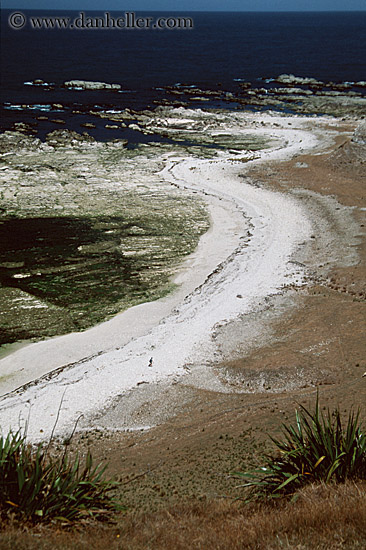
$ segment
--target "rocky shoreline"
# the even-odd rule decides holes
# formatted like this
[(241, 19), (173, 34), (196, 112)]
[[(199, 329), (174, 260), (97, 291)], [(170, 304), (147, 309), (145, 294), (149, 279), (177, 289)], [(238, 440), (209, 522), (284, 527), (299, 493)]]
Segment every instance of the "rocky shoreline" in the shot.
[[(42, 140), (56, 127), (64, 126), (78, 132), (80, 128), (86, 128), (97, 140), (126, 139), (134, 143), (146, 142), (146, 128), (141, 132), (141, 123), (146, 117), (151, 118), (156, 108), (167, 107), (242, 110), (242, 109), (260, 111), (273, 110), (281, 112), (315, 115), (327, 115), (350, 119), (354, 117), (363, 118), (366, 113), (366, 82), (323, 82), (313, 78), (283, 74), (272, 78), (264, 77), (256, 83), (237, 78), (231, 91), (225, 90), (219, 82), (216, 89), (204, 89), (190, 83), (165, 86), (151, 90), (151, 108), (140, 110), (118, 107), (118, 94), (132, 92), (123, 88), (123, 84), (75, 80), (57, 84), (37, 79), (25, 83), (25, 85), (41, 89), (45, 102), (16, 104), (6, 103), (2, 106), (10, 118), (4, 129), (20, 131), (41, 136)], [(50, 100), (50, 95), (60, 90), (70, 91), (70, 100)], [(94, 94), (105, 93), (104, 99), (98, 97), (98, 102), (91, 103)], [(80, 95), (81, 101), (76, 100), (75, 94)], [(16, 119), (21, 112), (23, 120)], [(82, 98), (87, 94), (87, 100)]]

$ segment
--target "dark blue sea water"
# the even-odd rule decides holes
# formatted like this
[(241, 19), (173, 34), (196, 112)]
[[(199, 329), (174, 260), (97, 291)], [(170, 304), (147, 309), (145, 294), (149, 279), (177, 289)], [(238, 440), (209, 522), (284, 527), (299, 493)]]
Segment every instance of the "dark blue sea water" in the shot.
[[(80, 115), (70, 114), (78, 103), (81, 111), (94, 105), (138, 109), (154, 106), (153, 102), (165, 97), (166, 92), (157, 88), (182, 83), (210, 90), (222, 89), (236, 93), (239, 88), (238, 79), (245, 79), (261, 87), (261, 78), (271, 78), (283, 73), (292, 73), (298, 76), (310, 76), (321, 80), (338, 82), (366, 80), (366, 12), (330, 13), (191, 13), (195, 27), (190, 30), (120, 30), (116, 29), (78, 30), (34, 30), (28, 26), (21, 30), (12, 30), (8, 24), (9, 11), (2, 10), (1, 65), (1, 129), (10, 128), (14, 121), (32, 121), (43, 112), (37, 108), (18, 111), (8, 107), (16, 105), (48, 105), (57, 102), (70, 108), (53, 114), (54, 117), (66, 119), (68, 127), (80, 131)], [(94, 80), (121, 84), (123, 93), (70, 91), (59, 87), (63, 82), (72, 79)], [(55, 89), (49, 90), (23, 84), (38, 78), (56, 85)], [(79, 12), (39, 12), (23, 11), (26, 15), (67, 15), (75, 18)], [(90, 132), (101, 139), (111, 139), (113, 132), (99, 128)], [(39, 122), (45, 132), (55, 128)], [(221, 107), (220, 102), (216, 100), (206, 106)], [(95, 12), (86, 12), (88, 16), (102, 15)], [(224, 105), (228, 108), (236, 107), (234, 103)], [(110, 13), (116, 17), (123, 13)]]

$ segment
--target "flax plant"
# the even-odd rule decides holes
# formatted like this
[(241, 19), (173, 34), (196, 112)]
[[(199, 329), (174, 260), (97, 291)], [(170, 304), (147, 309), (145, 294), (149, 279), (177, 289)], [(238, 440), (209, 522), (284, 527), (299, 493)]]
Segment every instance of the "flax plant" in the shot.
[(45, 450), (43, 445), (39, 444), (35, 449), (27, 443), (25, 437), (19, 432), (9, 432), (7, 436), (0, 438), (0, 513), (3, 517), (11, 513), (16, 517), (34, 522), (55, 520), (72, 521), (85, 516), (102, 517), (119, 507), (108, 494), (115, 484), (111, 481), (106, 481), (103, 477), (106, 467), (97, 466), (93, 467), (91, 453), (87, 455), (85, 466), (81, 468), (79, 458), (70, 459), (66, 451), (56, 459), (48, 456), (49, 445)]
[(282, 439), (271, 438), (277, 449), (277, 453), (265, 455), (265, 467), (246, 473), (239, 472), (234, 475), (248, 480), (242, 487), (248, 487), (252, 489), (252, 496), (259, 497), (279, 497), (293, 494), (300, 488), (309, 483), (324, 482), (342, 482), (352, 479), (366, 479), (366, 435), (362, 430), (360, 424), (360, 413), (350, 412), (346, 421), (342, 423), (340, 412), (338, 408), (332, 412), (328, 409), (326, 413), (320, 412), (318, 395), (314, 413), (302, 406), (296, 413), (296, 425), (282, 425)]

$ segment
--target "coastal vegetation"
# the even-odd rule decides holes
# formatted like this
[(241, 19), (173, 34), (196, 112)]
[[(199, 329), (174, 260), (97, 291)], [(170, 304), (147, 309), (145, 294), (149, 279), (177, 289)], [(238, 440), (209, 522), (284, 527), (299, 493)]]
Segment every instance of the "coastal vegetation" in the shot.
[(110, 498), (109, 493), (114, 486), (113, 482), (104, 480), (103, 476), (106, 468), (99, 465), (93, 466), (92, 455), (88, 453), (83, 469), (78, 457), (71, 459), (68, 454), (66, 445), (64, 451), (60, 456), (52, 457), (49, 452), (49, 445), (38, 444), (35, 448), (27, 444), (26, 436), (18, 432), (9, 432), (6, 437), (1, 436), (0, 441), (0, 515), (3, 520), (10, 517), (31, 524), (56, 520), (64, 524), (85, 517), (101, 518), (118, 505)]
[[(261, 476), (254, 474), (245, 485), (254, 490), (251, 500), (247, 499), (241, 486), (239, 499), (229, 494), (213, 499), (184, 500), (179, 503), (162, 505), (159, 509), (127, 509), (122, 517), (117, 511), (118, 505), (109, 494), (112, 488), (114, 495), (121, 493), (131, 480), (125, 480), (119, 484), (104, 480), (105, 467), (94, 466), (89, 452), (85, 467), (80, 469), (79, 458), (70, 459), (66, 447), (60, 458), (51, 458), (48, 447), (40, 445), (32, 449), (20, 433), (11, 433), (0, 439), (1, 495), (1, 508), (4, 530), (0, 537), (0, 548), (45, 549), (51, 548), (84, 549), (91, 545), (97, 550), (107, 547), (114, 549), (173, 548), (213, 548), (217, 549), (262, 548), (330, 548), (362, 548), (366, 540), (366, 444), (366, 437), (361, 427), (359, 413), (349, 413), (345, 423), (339, 408), (322, 412), (317, 398), (314, 412), (302, 407), (296, 414), (296, 425), (283, 424), (283, 439), (271, 438), (280, 454), (268, 454)], [(253, 454), (259, 462), (261, 446), (253, 445)], [(96, 522), (113, 518), (113, 522)]]
[(297, 502), (277, 502), (254, 504), (244, 507), (235, 506), (225, 500), (206, 502), (186, 503), (155, 512), (138, 512), (126, 515), (113, 526), (99, 523), (82, 528), (61, 529), (45, 526), (30, 530), (11, 527), (0, 535), (0, 547), (5, 550), (19, 549), (24, 550), (86, 550), (90, 548), (94, 550), (144, 550), (151, 548), (162, 550), (178, 550), (210, 548), (216, 550), (269, 550), (295, 549), (308, 550), (326, 550), (333, 549), (362, 550), (366, 543), (366, 483), (310, 486), (300, 492)]
[(315, 411), (311, 412), (301, 405), (300, 411), (296, 411), (296, 425), (283, 425), (283, 439), (271, 438), (278, 452), (265, 456), (265, 466), (253, 472), (235, 474), (248, 481), (243, 485), (255, 490), (253, 492), (256, 498), (277, 498), (296, 494), (296, 491), (310, 483), (328, 483), (332, 482), (343, 483), (349, 480), (366, 479), (366, 434), (362, 430), (359, 420), (359, 413), (350, 412), (345, 427), (338, 407), (333, 412), (328, 409), (325, 414), (319, 409), (319, 401), (317, 396)]

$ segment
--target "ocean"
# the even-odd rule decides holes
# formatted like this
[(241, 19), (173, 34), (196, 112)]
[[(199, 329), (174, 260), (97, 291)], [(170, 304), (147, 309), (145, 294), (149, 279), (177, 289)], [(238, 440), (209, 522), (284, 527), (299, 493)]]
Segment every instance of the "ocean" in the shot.
[[(85, 113), (93, 108), (140, 109), (152, 108), (167, 98), (166, 87), (182, 84), (206, 90), (224, 90), (237, 95), (241, 81), (251, 81), (255, 86), (268, 85), (272, 78), (284, 73), (336, 82), (355, 82), (366, 79), (366, 12), (298, 13), (193, 13), (178, 14), (191, 17), (193, 21), (193, 29), (156, 30), (152, 29), (32, 29), (28, 23), (21, 31), (9, 27), (8, 18), (12, 11), (2, 9), (1, 68), (1, 130), (10, 129), (16, 121), (35, 123), (39, 137), (44, 138), (46, 133), (56, 128), (50, 121), (34, 121), (42, 112), (53, 111), (51, 104), (63, 105), (55, 114), (58, 119), (64, 120), (68, 128), (81, 132), (80, 123), (85, 121)], [(89, 80), (121, 84), (120, 93), (113, 93), (104, 90), (89, 92), (61, 88), (63, 82), (75, 79)], [(31, 16), (62, 16), (77, 17), (81, 12), (22, 10), (28, 21)], [(235, 102), (226, 103), (216, 96), (211, 101), (195, 101), (193, 107), (237, 108)], [(87, 131), (97, 139), (104, 140), (115, 138), (114, 133), (105, 129), (104, 124), (97, 123), (95, 128)], [(139, 133), (126, 130), (126, 138), (138, 141), (146, 138)], [(36, 78), (54, 85), (50, 88), (29, 85)], [(102, 16), (100, 12), (84, 12), (87, 17)], [(118, 17), (124, 13), (111, 12), (111, 16)], [(150, 13), (155, 18), (166, 14)]]

